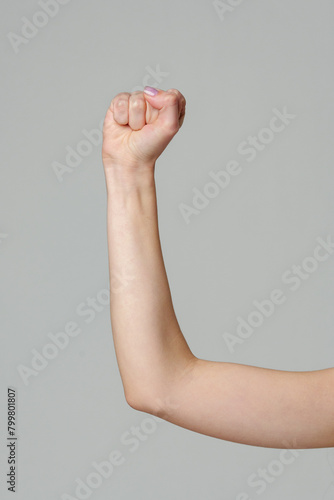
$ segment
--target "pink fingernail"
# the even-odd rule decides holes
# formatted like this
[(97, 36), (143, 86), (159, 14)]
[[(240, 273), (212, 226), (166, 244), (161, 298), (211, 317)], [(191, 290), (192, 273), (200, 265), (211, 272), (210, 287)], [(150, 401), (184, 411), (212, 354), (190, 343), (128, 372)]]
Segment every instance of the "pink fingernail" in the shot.
[(144, 93), (145, 93), (151, 96), (154, 96), (158, 94), (158, 90), (155, 88), (149, 86), (145, 86), (144, 89)]

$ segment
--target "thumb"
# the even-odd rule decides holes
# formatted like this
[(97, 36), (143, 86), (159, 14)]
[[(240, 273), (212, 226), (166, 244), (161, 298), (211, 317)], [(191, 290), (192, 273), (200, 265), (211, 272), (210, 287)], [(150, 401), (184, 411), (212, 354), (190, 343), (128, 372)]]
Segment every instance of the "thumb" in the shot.
[(145, 98), (150, 105), (159, 112), (156, 120), (152, 124), (157, 131), (159, 129), (166, 133), (174, 135), (182, 125), (185, 112), (185, 99), (179, 91), (175, 89), (170, 89), (167, 91), (146, 86), (144, 89)]

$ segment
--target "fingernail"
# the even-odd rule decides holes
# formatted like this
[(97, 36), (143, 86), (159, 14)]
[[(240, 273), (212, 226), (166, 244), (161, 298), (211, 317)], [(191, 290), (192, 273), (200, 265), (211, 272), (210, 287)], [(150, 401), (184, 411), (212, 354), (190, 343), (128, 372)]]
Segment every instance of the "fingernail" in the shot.
[(145, 86), (144, 89), (144, 93), (145, 93), (151, 96), (154, 96), (158, 94), (158, 90), (155, 88), (149, 86)]

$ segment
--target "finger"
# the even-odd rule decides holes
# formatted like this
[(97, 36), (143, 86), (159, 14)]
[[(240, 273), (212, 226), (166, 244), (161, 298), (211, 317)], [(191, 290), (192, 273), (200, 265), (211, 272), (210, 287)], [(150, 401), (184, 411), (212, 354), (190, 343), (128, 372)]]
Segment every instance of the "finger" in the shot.
[(143, 128), (146, 122), (146, 102), (143, 94), (140, 90), (140, 92), (135, 92), (130, 95), (129, 102), (129, 125), (132, 130), (139, 130)]
[(112, 102), (112, 107), (113, 117), (116, 123), (120, 125), (127, 125), (129, 121), (129, 103), (130, 93), (122, 92), (115, 97)]
[(181, 92), (176, 89), (172, 88), (173, 89), (169, 89), (168, 92), (172, 92), (176, 94), (178, 98), (179, 108), (179, 126), (181, 127), (183, 123), (185, 115), (186, 105), (186, 101), (185, 97), (181, 94)]
[(145, 93), (145, 97), (151, 106), (159, 110), (159, 114), (158, 118), (154, 124), (154, 126), (161, 129), (161, 130), (170, 134), (175, 134), (183, 123), (185, 111), (185, 97), (176, 89), (170, 89), (166, 92), (157, 88), (158, 92), (156, 95), (152, 96)]

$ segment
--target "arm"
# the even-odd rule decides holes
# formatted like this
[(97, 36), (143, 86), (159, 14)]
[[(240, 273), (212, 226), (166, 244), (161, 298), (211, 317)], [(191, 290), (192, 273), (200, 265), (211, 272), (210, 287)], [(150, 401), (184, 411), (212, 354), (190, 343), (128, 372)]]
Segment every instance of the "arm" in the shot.
[[(182, 427), (220, 439), (257, 446), (277, 448), (317, 448), (334, 446), (334, 368), (308, 372), (288, 372), (232, 363), (206, 361), (193, 355), (180, 329), (174, 311), (160, 244), (154, 172), (156, 160), (182, 125), (185, 112), (185, 98), (173, 88), (170, 92), (161, 91), (155, 96), (148, 96), (141, 92), (118, 94), (113, 100), (105, 118), (102, 154), (107, 186), (107, 219), (111, 300), (110, 305), (112, 330), (117, 360), (127, 402), (135, 409), (153, 414)], [(123, 277), (121, 287), (113, 285), (115, 274)]]

